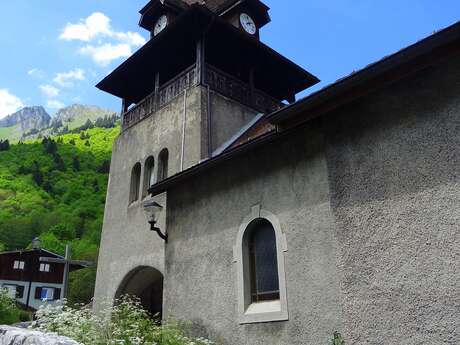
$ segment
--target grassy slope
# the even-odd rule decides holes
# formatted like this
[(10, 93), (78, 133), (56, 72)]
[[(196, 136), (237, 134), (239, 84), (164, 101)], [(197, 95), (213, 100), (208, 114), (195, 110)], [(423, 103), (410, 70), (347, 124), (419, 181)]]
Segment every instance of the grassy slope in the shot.
[[(85, 132), (90, 138), (80, 140), (80, 134), (68, 134), (61, 136), (63, 142), (57, 144), (59, 155), (64, 159), (65, 171), (57, 169), (53, 156), (45, 151), (44, 145), (39, 141), (28, 141), (21, 145), (12, 145), (9, 151), (0, 152), (0, 243), (5, 244), (8, 249), (18, 249), (25, 248), (34, 236), (41, 236), (43, 248), (62, 253), (66, 243), (71, 243), (76, 258), (96, 261), (102, 223), (108, 174), (97, 172), (103, 161), (110, 159), (113, 140), (119, 134), (119, 127), (111, 129), (94, 128)], [(41, 185), (37, 185), (31, 172), (37, 163), (44, 180)], [(95, 271), (78, 273), (87, 280), (94, 280)], [(76, 172), (73, 166), (74, 157), (79, 157), (80, 169)], [(79, 290), (89, 289), (92, 287), (78, 286)], [(71, 144), (72, 139), (76, 145)], [(80, 284), (77, 280), (73, 282)]]
[(21, 136), (22, 135), (19, 124), (14, 126), (8, 127), (1, 127), (0, 130), (0, 139), (4, 140), (7, 139), (11, 141), (12, 140), (18, 140)]
[(78, 128), (85, 124), (88, 119), (94, 123), (98, 118), (102, 118), (105, 116), (113, 114), (113, 111), (108, 110), (96, 107), (86, 106), (83, 108), (79, 110), (81, 111), (75, 110), (73, 111), (78, 112), (71, 122), (64, 122), (62, 126), (67, 126), (71, 130)]

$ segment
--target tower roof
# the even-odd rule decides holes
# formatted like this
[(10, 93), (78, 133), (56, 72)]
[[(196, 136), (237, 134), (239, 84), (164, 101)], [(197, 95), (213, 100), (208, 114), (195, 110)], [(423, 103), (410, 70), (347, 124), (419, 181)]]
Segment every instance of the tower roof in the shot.
[(249, 36), (225, 21), (214, 13), (202, 6), (194, 4), (173, 23), (157, 36), (151, 40), (100, 82), (96, 86), (102, 90), (135, 103), (139, 102), (152, 92), (152, 79), (155, 74), (160, 72), (160, 82), (166, 82), (195, 63), (196, 41), (206, 33), (207, 46), (206, 51), (206, 62), (219, 69), (235, 75), (233, 69), (237, 67), (247, 69), (258, 66), (254, 73), (255, 87), (269, 95), (279, 100), (287, 99), (291, 94), (299, 92), (318, 82), (317, 78), (302, 68), (254, 38)]
[(231, 10), (237, 5), (243, 4), (253, 9), (254, 15), (258, 18), (261, 27), (270, 22), (270, 17), (268, 13), (270, 8), (264, 4), (261, 0), (150, 0), (139, 12), (141, 16), (139, 25), (150, 31), (153, 24), (153, 19), (161, 12), (160, 9), (166, 7), (178, 14), (193, 5), (201, 5), (213, 12), (219, 15)]

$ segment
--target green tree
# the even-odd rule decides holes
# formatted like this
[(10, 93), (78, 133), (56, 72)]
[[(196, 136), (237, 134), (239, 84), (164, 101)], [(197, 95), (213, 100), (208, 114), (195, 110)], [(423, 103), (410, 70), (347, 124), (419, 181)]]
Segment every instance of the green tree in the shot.
[(78, 156), (74, 156), (72, 160), (72, 164), (74, 172), (75, 171), (80, 171), (80, 160)]
[(49, 232), (53, 233), (59, 240), (63, 240), (68, 241), (75, 239), (76, 235), (75, 230), (68, 224), (57, 224), (59, 225), (52, 226), (49, 230)]
[(107, 174), (110, 172), (110, 164), (111, 164), (110, 160), (104, 160), (100, 166), (98, 167), (97, 171), (98, 173)]
[(70, 304), (79, 304), (81, 303), (86, 304), (90, 303), (94, 295), (95, 282), (96, 278), (96, 269), (93, 267), (74, 271), (70, 274), (69, 283), (69, 294), (68, 298)]

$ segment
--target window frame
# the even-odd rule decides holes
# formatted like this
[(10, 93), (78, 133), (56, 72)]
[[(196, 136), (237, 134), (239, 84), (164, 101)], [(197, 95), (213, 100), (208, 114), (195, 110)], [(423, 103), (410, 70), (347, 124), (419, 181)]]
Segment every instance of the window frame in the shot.
[[(286, 237), (281, 228), (278, 218), (270, 212), (262, 209), (260, 205), (255, 205), (252, 209), (251, 213), (244, 219), (239, 228), (235, 246), (233, 249), (234, 253), (234, 263), (236, 264), (237, 280), (238, 315), (240, 324), (261, 323), (266, 322), (287, 321), (289, 318), (286, 286), (284, 257), (287, 250), (287, 246)], [(266, 301), (253, 303), (251, 293), (251, 279), (249, 263), (249, 251), (246, 233), (252, 229), (251, 223), (259, 219), (263, 219), (269, 222), (272, 226), (275, 233), (278, 271), (279, 291), (279, 300)]]
[[(18, 291), (17, 292), (18, 285), (12, 284), (3, 284), (2, 287), (3, 290), (6, 291), (9, 297), (12, 298), (16, 299)], [(13, 295), (13, 291), (14, 293), (14, 298)]]
[(155, 166), (156, 164), (154, 156), (151, 156), (147, 157), (144, 163), (143, 185), (143, 191), (142, 198), (146, 198), (148, 196), (148, 192), (149, 188), (155, 184), (157, 176), (156, 177)]
[(51, 268), (50, 264), (48, 263), (40, 263), (39, 271), (41, 272), (48, 273), (50, 272)]
[(131, 171), (130, 181), (129, 198), (129, 205), (131, 205), (139, 201), (141, 196), (141, 183), (142, 169), (142, 165), (140, 162), (136, 162), (132, 168)]
[[(35, 300), (38, 300), (44, 302), (46, 301), (49, 302), (60, 300), (61, 296), (61, 289), (60, 287), (46, 286), (36, 286), (35, 289), (34, 296)], [(53, 295), (51, 299), (45, 298), (44, 299), (41, 297), (43, 290), (43, 289), (50, 290), (52, 290), (52, 295)]]
[(156, 181), (157, 183), (162, 181), (168, 178), (169, 174), (169, 151), (167, 148), (163, 148), (159, 153), (158, 155), (157, 168), (157, 174)]
[(25, 270), (25, 261), (21, 260), (14, 260), (13, 265), (13, 269), (16, 270)]

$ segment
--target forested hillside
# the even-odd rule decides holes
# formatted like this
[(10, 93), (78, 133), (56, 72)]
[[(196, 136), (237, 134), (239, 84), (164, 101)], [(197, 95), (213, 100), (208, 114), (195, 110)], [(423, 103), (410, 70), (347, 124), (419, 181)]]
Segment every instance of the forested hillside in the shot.
[[(112, 144), (119, 131), (119, 127), (113, 128), (93, 128), (85, 131), (16, 144), (1, 145), (0, 154), (0, 249), (25, 249), (34, 237), (39, 236), (43, 247), (49, 250), (63, 254), (66, 243), (71, 243), (74, 258), (96, 261), (101, 231)], [(73, 301), (87, 302), (91, 296), (95, 277), (95, 268), (78, 271), (72, 274), (70, 296)]]

